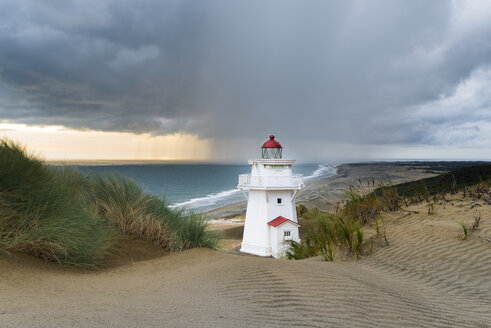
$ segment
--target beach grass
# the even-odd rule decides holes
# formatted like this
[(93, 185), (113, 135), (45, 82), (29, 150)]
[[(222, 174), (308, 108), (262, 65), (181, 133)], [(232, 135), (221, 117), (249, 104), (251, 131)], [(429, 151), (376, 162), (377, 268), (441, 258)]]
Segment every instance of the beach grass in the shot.
[(303, 214), (305, 215), (301, 219), (313, 222), (313, 229), (304, 237), (300, 243), (296, 242), (291, 242), (286, 254), (286, 257), (290, 259), (301, 259), (316, 256), (320, 256), (327, 261), (333, 261), (335, 252), (339, 253), (352, 254), (354, 258), (357, 258), (361, 250), (363, 243), (363, 230), (360, 222), (353, 218), (348, 216), (341, 212), (334, 214), (321, 212), (316, 207)]
[(140, 237), (150, 240), (157, 246), (166, 249), (170, 250), (173, 237), (171, 232), (168, 227), (159, 215), (150, 211), (150, 205), (154, 201), (153, 197), (145, 193), (139, 185), (134, 180), (120, 175), (113, 174), (103, 177), (94, 174), (88, 177), (88, 189), (100, 215), (116, 226), (122, 234)]
[(460, 238), (463, 240), (467, 239), (468, 233), (469, 233), (469, 229), (465, 223), (466, 222), (461, 222), (460, 225), (462, 227), (463, 231), (463, 236)]
[(180, 250), (205, 247), (215, 249), (219, 248), (221, 237), (221, 232), (217, 230), (208, 230), (208, 223), (204, 216), (198, 213), (183, 214), (182, 210), (173, 210), (174, 213), (171, 220), (167, 219), (169, 226), (172, 226), (175, 233), (175, 237), (174, 250)]
[(158, 198), (154, 196), (150, 196), (149, 201), (146, 206), (146, 210), (147, 214), (159, 220), (171, 233), (172, 240), (169, 246), (171, 250), (178, 251), (193, 248), (205, 247), (215, 249), (219, 247), (221, 237), (220, 232), (209, 229), (209, 224), (203, 215), (198, 213), (186, 212), (181, 208), (170, 208), (165, 200)]
[(74, 167), (50, 167), (42, 160), (28, 153), (19, 145), (9, 140), (0, 140), (0, 251), (25, 253), (68, 266), (80, 268), (91, 268), (102, 265), (111, 253), (119, 236), (126, 235), (141, 237), (149, 240), (157, 246), (170, 251), (176, 251), (197, 247), (217, 248), (220, 237), (217, 232), (209, 230), (207, 222), (198, 214), (189, 214), (180, 209), (170, 209), (164, 200), (148, 194), (134, 181), (121, 175), (98, 176), (94, 175), (85, 176)]
[(7, 140), (1, 140), (0, 148), (0, 249), (7, 252), (15, 251), (29, 254), (65, 265), (83, 268), (89, 268), (101, 264), (112, 246), (117, 230), (97, 214), (97, 208), (90, 200), (82, 183), (84, 177), (77, 171), (69, 169), (51, 169), (37, 158), (29, 155), (19, 145)]

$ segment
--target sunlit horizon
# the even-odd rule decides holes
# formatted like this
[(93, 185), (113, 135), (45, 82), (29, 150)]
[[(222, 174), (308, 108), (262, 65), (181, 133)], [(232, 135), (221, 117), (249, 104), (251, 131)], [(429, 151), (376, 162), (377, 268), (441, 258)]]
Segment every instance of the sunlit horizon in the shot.
[[(109, 164), (158, 163), (190, 163), (243, 164), (247, 163), (247, 159), (257, 157), (260, 144), (255, 147), (250, 147), (251, 141), (246, 141), (242, 144), (229, 145), (220, 140), (208, 139), (201, 139), (197, 136), (186, 134), (178, 134), (156, 136), (146, 133), (138, 134), (126, 132), (111, 132), (88, 130), (76, 130), (60, 126), (49, 125), (44, 126), (8, 123), (0, 123), (0, 138), (6, 138), (17, 143), (29, 152), (51, 163), (84, 164)], [(312, 150), (324, 148), (326, 153), (332, 151), (338, 154), (359, 154), (360, 157), (345, 156), (344, 158), (332, 159), (315, 158), (313, 154), (306, 152), (304, 157), (297, 153), (296, 149), (308, 149), (307, 145), (300, 144), (296, 145), (286, 142), (286, 157), (295, 159), (300, 163), (321, 163), (338, 164), (350, 162), (403, 161), (453, 161), (457, 160), (478, 161), (490, 161), (479, 149), (459, 148), (450, 149), (439, 146), (429, 147), (418, 147), (414, 145), (403, 147), (398, 145), (388, 146), (382, 150), (375, 145), (361, 147), (357, 145), (329, 143), (315, 145)], [(226, 157), (231, 152), (231, 148), (244, 149), (243, 154), (232, 159)]]
[(149, 133), (137, 134), (125, 132), (107, 132), (88, 130), (77, 130), (66, 128), (62, 126), (42, 126), (6, 123), (0, 123), (0, 137), (8, 139), (18, 143), (32, 153), (51, 162), (97, 162), (102, 161), (106, 162), (131, 161), (138, 162), (151, 161), (174, 162), (208, 162), (211, 158), (211, 142), (188, 134), (176, 134), (161, 136), (153, 136)]

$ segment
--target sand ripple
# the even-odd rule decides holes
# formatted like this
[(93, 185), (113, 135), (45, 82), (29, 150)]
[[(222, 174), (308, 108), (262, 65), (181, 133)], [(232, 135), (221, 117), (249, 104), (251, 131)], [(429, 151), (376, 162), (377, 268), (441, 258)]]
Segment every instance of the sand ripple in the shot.
[(412, 209), (420, 212), (401, 218), (401, 213), (395, 213), (386, 217), (389, 247), (377, 249), (373, 255), (354, 262), (350, 260), (329, 263), (312, 260), (294, 261), (268, 259), (249, 256), (241, 256), (208, 250), (194, 250), (162, 257), (96, 273), (84, 273), (69, 271), (34, 261), (14, 260), (0, 256), (0, 327), (281, 327), (488, 327), (491, 322), (491, 243), (484, 239), (491, 236), (491, 206), (479, 207), (482, 217), (480, 229), (472, 233), (465, 241), (459, 240), (460, 228), (458, 223), (463, 220), (470, 225), (476, 210), (461, 208), (456, 205), (437, 205), (435, 215), (426, 215), (426, 205), (416, 205)]

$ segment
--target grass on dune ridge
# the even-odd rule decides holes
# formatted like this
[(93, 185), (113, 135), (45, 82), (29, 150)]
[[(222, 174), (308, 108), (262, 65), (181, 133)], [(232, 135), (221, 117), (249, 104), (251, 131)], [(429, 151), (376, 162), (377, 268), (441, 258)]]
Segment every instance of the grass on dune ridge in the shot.
[(0, 139), (0, 251), (25, 253), (65, 265), (82, 268), (92, 268), (103, 264), (115, 245), (116, 238), (122, 234), (138, 236), (151, 240), (155, 245), (171, 251), (176, 251), (196, 247), (217, 247), (219, 238), (216, 232), (208, 230), (204, 218), (196, 214), (186, 214), (181, 210), (170, 209), (163, 200), (145, 193), (137, 183), (126, 177), (115, 175), (104, 177), (93, 175), (86, 177), (73, 167), (50, 167), (38, 158), (29, 154), (15, 142)]
[[(376, 226), (376, 240), (388, 247), (384, 223), (381, 215), (383, 212), (398, 211), (411, 204), (427, 201), (428, 207), (428, 215), (434, 214), (434, 203), (439, 202), (446, 202), (445, 194), (455, 195), (459, 190), (463, 191), (463, 197), (469, 196), (473, 199), (481, 199), (491, 205), (489, 197), (491, 174), (491, 164), (471, 166), (461, 168), (429, 178), (394, 185), (390, 184), (380, 184), (376, 185), (373, 179), (365, 184), (360, 181), (357, 187), (351, 186), (343, 202), (337, 206), (335, 213), (324, 213), (315, 208), (309, 210), (301, 205), (297, 206), (297, 214), (303, 225), (310, 228), (299, 243), (291, 241), (291, 246), (286, 256), (291, 259), (302, 259), (320, 255), (324, 260), (333, 261), (335, 253), (343, 255), (352, 255), (357, 258), (367, 242), (364, 238), (363, 226), (370, 222), (374, 222)], [(464, 232), (463, 240), (471, 230), (463, 222), (461, 225)], [(474, 230), (479, 224), (480, 216), (476, 216)]]
[(14, 143), (2, 139), (0, 146), (0, 249), (6, 251), (15, 251), (29, 254), (68, 265), (80, 267), (90, 267), (100, 264), (107, 255), (112, 243), (116, 230), (98, 215), (96, 208), (81, 185), (83, 178), (78, 172), (68, 169), (51, 169), (40, 160), (28, 154)]
[(133, 180), (117, 174), (102, 177), (97, 175), (88, 176), (88, 186), (89, 192), (97, 206), (100, 214), (109, 221), (114, 223), (122, 233), (142, 237), (150, 240), (159, 247), (173, 251), (199, 247), (216, 248), (219, 240), (219, 236), (216, 231), (207, 230), (207, 224), (202, 216), (198, 214), (186, 214), (180, 209), (170, 209), (164, 201), (156, 197), (143, 192), (140, 186)]
[(396, 188), (388, 188), (381, 196), (374, 191), (378, 189), (373, 180), (365, 185), (360, 181), (357, 187), (351, 186), (343, 202), (338, 205), (334, 213), (328, 213), (322, 212), (315, 208), (308, 210), (304, 207), (298, 206), (297, 211), (302, 224), (307, 223), (311, 228), (300, 243), (291, 241), (291, 247), (287, 252), (286, 257), (290, 259), (302, 259), (315, 256), (320, 256), (327, 261), (333, 261), (336, 254), (343, 256), (349, 255), (358, 258), (364, 246), (364, 236), (363, 225), (370, 221), (379, 219), (382, 211), (399, 209), (401, 205)]

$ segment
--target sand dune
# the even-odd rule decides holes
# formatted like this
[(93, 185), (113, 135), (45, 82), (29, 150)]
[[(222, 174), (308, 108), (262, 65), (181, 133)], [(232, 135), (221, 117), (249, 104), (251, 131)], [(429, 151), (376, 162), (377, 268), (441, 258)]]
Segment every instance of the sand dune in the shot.
[[(488, 327), (491, 322), (491, 244), (486, 238), (491, 236), (491, 206), (482, 204), (470, 210), (472, 201), (455, 199), (444, 205), (437, 205), (435, 215), (428, 215), (426, 204), (410, 206), (419, 214), (393, 213), (385, 217), (389, 247), (378, 248), (373, 255), (354, 261), (321, 262), (314, 259), (299, 261), (278, 260), (231, 254), (226, 252), (200, 249), (165, 256), (96, 272), (79, 272), (68, 270), (27, 257), (0, 257), (0, 327), (264, 327), (371, 327), (378, 326), (401, 327)], [(462, 233), (458, 223), (463, 220), (470, 225), (477, 209), (482, 217), (480, 228), (463, 241), (458, 238)]]
[[(434, 308), (453, 316), (460, 310), (468, 325), (478, 326), (484, 322), (491, 323), (491, 271), (491, 228), (491, 207), (483, 202), (473, 202), (468, 199), (462, 201), (460, 197), (452, 197), (449, 203), (436, 204), (434, 215), (428, 215), (428, 206), (424, 204), (412, 206), (411, 210), (420, 212), (399, 219), (400, 213), (391, 214), (387, 218), (389, 223), (387, 232), (391, 245), (359, 263), (365, 268), (395, 277), (407, 283), (417, 284), (426, 298), (434, 303)], [(466, 241), (458, 238), (463, 235), (463, 230), (458, 224), (464, 221), (469, 228), (479, 212), (482, 218), (478, 229), (470, 234)], [(436, 301), (438, 296), (446, 297), (445, 308)], [(476, 203), (482, 205), (471, 209)], [(479, 318), (488, 318), (480, 322)]]

